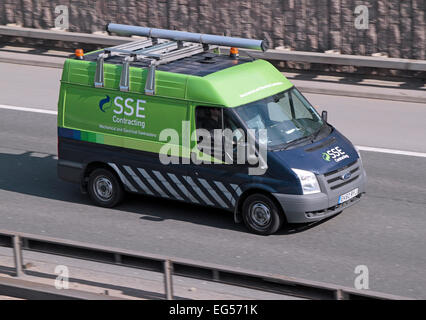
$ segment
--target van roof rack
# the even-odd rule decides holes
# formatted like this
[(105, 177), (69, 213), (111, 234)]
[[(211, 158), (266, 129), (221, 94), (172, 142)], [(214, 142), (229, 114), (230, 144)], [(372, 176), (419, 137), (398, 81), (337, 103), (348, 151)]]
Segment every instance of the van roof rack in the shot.
[(149, 40), (135, 41), (104, 49), (97, 57), (97, 62), (94, 85), (98, 88), (104, 86), (104, 59), (113, 56), (122, 57), (122, 71), (120, 79), (120, 91), (129, 91), (129, 67), (131, 62), (140, 61), (146, 61), (149, 67), (148, 78), (145, 89), (145, 94), (151, 95), (155, 95), (155, 72), (156, 66), (173, 61), (198, 54), (215, 48), (210, 45), (191, 43), (180, 41), (159, 41), (156, 39), (147, 39)]
[(104, 59), (114, 56), (122, 58), (122, 70), (120, 80), (120, 91), (129, 91), (130, 82), (129, 77), (129, 67), (131, 62), (142, 61), (146, 62), (148, 66), (148, 74), (145, 86), (145, 94), (150, 95), (155, 95), (155, 72), (158, 65), (174, 61), (208, 51), (215, 48), (219, 45), (226, 46), (231, 46), (255, 49), (266, 51), (267, 47), (266, 40), (256, 40), (213, 35), (207, 35), (173, 30), (169, 30), (114, 24), (110, 23), (107, 26), (107, 32), (113, 32), (125, 35), (136, 35), (148, 37), (146, 40), (133, 41), (104, 49), (97, 57), (96, 74), (95, 72), (94, 86), (98, 88), (104, 87)]

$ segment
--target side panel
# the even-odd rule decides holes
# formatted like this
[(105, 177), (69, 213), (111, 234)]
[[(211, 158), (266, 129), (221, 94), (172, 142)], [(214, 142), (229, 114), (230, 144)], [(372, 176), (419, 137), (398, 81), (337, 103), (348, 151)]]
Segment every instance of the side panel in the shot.
[[(64, 97), (62, 120), (58, 128), (59, 146), (59, 160), (58, 171), (61, 178), (74, 182), (84, 181), (85, 171), (88, 165), (95, 162), (107, 163), (119, 176), (127, 191), (225, 209), (232, 211), (235, 203), (237, 186), (233, 184), (224, 185), (219, 176), (208, 178), (194, 177), (188, 173), (193, 169), (188, 160), (190, 154), (188, 148), (182, 147), (183, 121), (194, 122), (186, 101), (153, 96), (148, 96), (68, 84), (62, 84)], [(169, 137), (160, 142), (160, 133), (165, 129), (173, 129), (178, 139), (171, 141)], [(177, 160), (175, 164), (163, 165), (160, 160), (160, 152), (167, 153)], [(177, 148), (160, 149), (168, 142), (172, 142)], [(222, 201), (226, 202), (226, 207)]]
[(233, 211), (240, 192), (237, 185), (230, 182), (220, 181), (219, 177), (196, 177), (190, 173), (191, 165), (182, 164), (182, 159), (176, 159), (180, 163), (164, 165), (160, 163), (158, 154), (119, 147), (113, 147), (91, 142), (79, 141), (71, 138), (60, 137), (59, 152), (62, 156), (59, 162), (58, 170), (62, 178), (74, 182), (76, 176), (81, 179), (88, 165), (93, 162), (100, 162), (108, 164), (117, 174), (120, 178), (127, 191), (174, 200), (183, 201), (205, 206), (216, 207)]
[(58, 121), (59, 127), (79, 131), (75, 139), (103, 144), (112, 146), (123, 147), (144, 151), (159, 152), (165, 142), (160, 140), (160, 133), (165, 129), (173, 129), (180, 134), (182, 130), (182, 122), (188, 118), (187, 101), (172, 99), (155, 96), (150, 96), (105, 89), (98, 89), (90, 87), (62, 83), (61, 96), (65, 97), (60, 102), (60, 114), (58, 114)]

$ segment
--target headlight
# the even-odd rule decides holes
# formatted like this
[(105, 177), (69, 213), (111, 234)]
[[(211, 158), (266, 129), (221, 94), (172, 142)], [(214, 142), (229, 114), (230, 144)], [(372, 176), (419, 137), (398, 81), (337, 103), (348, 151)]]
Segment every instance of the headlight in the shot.
[(308, 194), (319, 193), (320, 189), (317, 178), (316, 178), (315, 174), (309, 171), (302, 170), (300, 169), (296, 169), (292, 168), (292, 169), (298, 177), (302, 186), (303, 194)]

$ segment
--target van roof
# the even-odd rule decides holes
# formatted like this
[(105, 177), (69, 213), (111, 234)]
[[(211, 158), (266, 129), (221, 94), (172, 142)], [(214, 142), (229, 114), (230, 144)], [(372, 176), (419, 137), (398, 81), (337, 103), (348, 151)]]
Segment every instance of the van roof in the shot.
[[(214, 105), (228, 107), (234, 107), (255, 101), (288, 89), (293, 86), (275, 67), (265, 60), (256, 60), (251, 58), (241, 57), (237, 59), (224, 55), (212, 53), (201, 53), (196, 55), (177, 60), (158, 66), (156, 74), (156, 96), (192, 101), (202, 105)], [(97, 51), (85, 55), (84, 60), (66, 59), (61, 82), (94, 87), (93, 90), (114, 90), (118, 91), (123, 60), (113, 57), (105, 59), (104, 70), (104, 88), (94, 88)], [(130, 93), (144, 94), (144, 88), (148, 71), (146, 63), (142, 62), (131, 62), (130, 67)]]

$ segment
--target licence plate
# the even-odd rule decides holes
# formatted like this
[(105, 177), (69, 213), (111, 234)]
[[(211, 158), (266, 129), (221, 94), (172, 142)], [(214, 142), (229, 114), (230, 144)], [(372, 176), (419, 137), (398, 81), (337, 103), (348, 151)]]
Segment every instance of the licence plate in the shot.
[(358, 195), (358, 188), (357, 188), (353, 190), (340, 196), (338, 202), (338, 204), (340, 204), (344, 202), (349, 200)]

